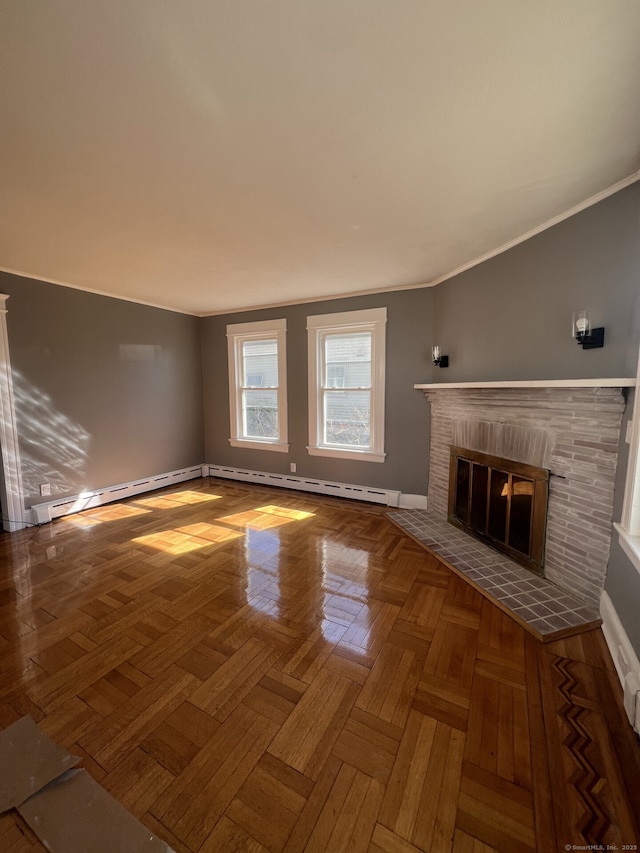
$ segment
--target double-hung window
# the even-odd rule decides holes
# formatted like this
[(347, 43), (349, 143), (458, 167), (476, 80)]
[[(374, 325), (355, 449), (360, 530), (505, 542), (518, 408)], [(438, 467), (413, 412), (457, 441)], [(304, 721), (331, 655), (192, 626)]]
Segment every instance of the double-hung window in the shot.
[(238, 447), (246, 447), (284, 452), (289, 450), (287, 439), (286, 350), (286, 319), (227, 325), (229, 376), (230, 411), (230, 445)]
[(384, 462), (385, 341), (386, 308), (310, 316), (307, 319), (309, 378), (309, 454), (313, 455), (356, 459), (364, 461)]

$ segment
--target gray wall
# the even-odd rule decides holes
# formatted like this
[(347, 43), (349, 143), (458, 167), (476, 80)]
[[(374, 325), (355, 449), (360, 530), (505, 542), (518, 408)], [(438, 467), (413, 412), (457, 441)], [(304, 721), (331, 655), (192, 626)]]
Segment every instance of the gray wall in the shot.
[[(638, 657), (640, 656), (640, 574), (620, 547), (617, 535), (614, 531), (605, 587)], [(631, 251), (631, 258), (635, 248), (635, 295), (628, 307), (630, 328), (628, 361), (630, 368), (627, 375), (635, 376), (637, 367), (638, 345), (640, 338), (640, 215), (636, 212), (635, 220), (631, 218), (631, 236), (635, 235)], [(625, 441), (626, 425), (633, 414), (633, 402), (634, 396), (632, 392), (629, 397), (621, 434), (615, 496), (614, 519), (619, 521), (621, 517), (628, 460), (629, 448)], [(637, 196), (640, 184), (636, 184), (630, 189), (636, 191)]]
[(17, 417), (26, 506), (40, 501), (38, 483), (51, 482), (53, 495), (73, 494), (201, 463), (204, 459), (202, 428), (202, 385), (198, 318), (187, 316), (0, 272), (0, 292), (9, 294), (7, 322), (16, 397)]
[[(413, 389), (413, 384), (433, 381), (430, 358), (433, 290), (420, 289), (210, 317), (203, 320), (203, 362), (205, 417), (205, 450), (207, 462), (276, 473), (288, 473), (291, 461), (297, 463), (297, 475), (321, 478), (326, 480), (395, 489), (411, 494), (426, 494), (428, 470), (428, 412), (424, 395)], [(308, 442), (307, 352), (306, 318), (310, 315), (377, 307), (387, 306), (386, 353), (387, 387), (386, 392), (385, 448), (388, 455), (384, 463), (364, 462), (309, 456), (306, 450)], [(287, 356), (290, 454), (231, 447), (229, 443), (229, 417), (226, 324), (279, 318), (287, 318)]]
[[(630, 640), (640, 658), (640, 574), (629, 560), (620, 545), (616, 531), (613, 534), (605, 589), (609, 595)], [(619, 521), (621, 517), (625, 483), (629, 452), (629, 445), (625, 443), (626, 426), (633, 413), (633, 391), (629, 398), (622, 427), (620, 444), (614, 508), (614, 519)]]
[[(639, 335), (633, 321), (640, 293), (638, 224), (640, 213), (640, 182), (635, 184), (504, 253), (435, 287), (434, 316), (434, 336), (450, 358), (450, 368), (436, 372), (435, 381), (520, 380), (635, 376)], [(583, 308), (589, 309), (594, 326), (605, 326), (605, 345), (603, 349), (583, 351), (570, 336), (572, 313)]]

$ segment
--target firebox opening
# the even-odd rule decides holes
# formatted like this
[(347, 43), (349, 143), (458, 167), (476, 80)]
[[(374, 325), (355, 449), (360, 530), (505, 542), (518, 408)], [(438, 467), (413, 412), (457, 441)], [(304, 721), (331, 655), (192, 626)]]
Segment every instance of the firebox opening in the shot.
[(549, 472), (544, 469), (458, 447), (452, 445), (451, 450), (448, 517), (450, 521), (506, 554), (538, 575), (543, 577), (544, 557), (544, 543), (546, 526)]

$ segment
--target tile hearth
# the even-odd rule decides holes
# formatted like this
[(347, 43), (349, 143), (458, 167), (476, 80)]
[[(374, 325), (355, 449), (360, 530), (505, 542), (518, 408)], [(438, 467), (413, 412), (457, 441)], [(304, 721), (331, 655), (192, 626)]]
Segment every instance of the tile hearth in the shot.
[(441, 514), (422, 510), (401, 510), (387, 513), (387, 517), (435, 555), (539, 639), (546, 642), (598, 627), (602, 622), (595, 609), (586, 606), (583, 600), (543, 578), (539, 578), (513, 561), (446, 521)]

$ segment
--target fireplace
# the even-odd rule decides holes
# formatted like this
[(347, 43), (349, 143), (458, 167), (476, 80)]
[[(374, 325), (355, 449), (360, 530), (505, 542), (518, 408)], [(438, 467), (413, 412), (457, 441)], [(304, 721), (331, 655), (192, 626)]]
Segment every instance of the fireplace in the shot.
[(512, 559), (539, 575), (543, 575), (549, 470), (456, 446), (452, 446), (450, 452), (448, 520), (506, 554)]
[[(633, 383), (627, 380), (594, 380), (573, 386), (569, 381), (416, 386), (426, 394), (431, 410), (428, 510), (446, 522), (454, 514), (457, 527), (471, 518), (469, 509), (465, 510), (463, 485), (457, 515), (450, 507), (451, 448), (467, 448), (476, 453), (500, 458), (500, 462), (487, 463), (498, 471), (505, 471), (502, 459), (547, 471), (548, 495), (545, 523), (534, 521), (533, 528), (542, 527), (542, 555), (531, 545), (532, 569), (540, 574), (544, 565), (544, 579), (582, 598), (590, 605), (598, 606), (607, 568), (612, 525), (614, 488), (621, 420), (625, 402), (620, 388)], [(511, 491), (516, 491), (513, 478), (532, 479), (527, 469), (512, 470)], [(471, 465), (477, 461), (466, 452), (462, 455)], [(501, 545), (514, 546), (503, 535)], [(472, 518), (482, 517), (481, 505)], [(487, 528), (473, 533), (486, 536)]]

